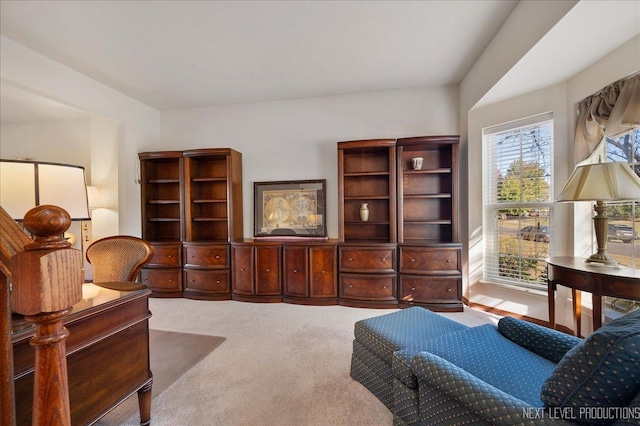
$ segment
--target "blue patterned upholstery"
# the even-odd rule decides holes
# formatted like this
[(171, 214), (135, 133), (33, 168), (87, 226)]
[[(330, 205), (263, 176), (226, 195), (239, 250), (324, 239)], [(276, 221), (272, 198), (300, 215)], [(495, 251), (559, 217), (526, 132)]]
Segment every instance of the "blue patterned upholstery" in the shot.
[[(554, 407), (627, 407), (640, 391), (640, 310), (636, 310), (607, 324), (593, 333), (573, 349), (560, 361), (556, 370), (548, 379), (542, 389), (542, 399), (548, 405)], [(598, 419), (585, 418), (580, 420), (585, 423), (603, 423)]]
[(373, 352), (390, 366), (393, 353), (398, 350), (417, 345), (421, 342), (441, 334), (468, 327), (420, 307), (413, 307), (407, 309), (359, 321), (355, 324), (354, 333), (356, 339)]
[(532, 323), (511, 317), (504, 317), (499, 320), (498, 325), (499, 331), (506, 337), (519, 345), (548, 359), (553, 362), (558, 363), (565, 355), (565, 354), (583, 340), (580, 338), (563, 333), (559, 333), (554, 330)]
[(441, 357), (457, 367), (470, 373), (480, 380), (508, 394), (533, 406), (543, 406), (540, 396), (540, 389), (545, 380), (555, 370), (556, 364), (530, 351), (503, 337), (495, 325), (488, 324), (440, 336), (429, 340), (425, 346), (427, 352)]
[[(631, 417), (617, 419), (613, 426), (639, 426), (640, 415), (640, 310), (607, 324), (584, 341), (559, 332), (511, 318), (501, 320), (498, 326), (488, 325), (470, 328), (418, 307), (356, 322), (351, 375), (363, 384), (393, 412), (393, 426), (434, 425), (576, 425), (572, 421), (555, 416), (549, 410), (554, 407), (570, 407), (585, 406), (584, 400), (600, 402), (600, 391), (611, 393), (603, 401), (610, 406), (632, 408)], [(577, 378), (580, 373), (585, 382), (580, 384)]]
[[(351, 365), (351, 376), (366, 387), (395, 414), (396, 410), (394, 396), (398, 395), (397, 403), (407, 419), (413, 417), (416, 422), (418, 417), (417, 390), (401, 389), (394, 391), (394, 381), (392, 371), (392, 360), (395, 352), (407, 347), (413, 347), (412, 354), (418, 353), (421, 343), (426, 341), (433, 337), (453, 331), (468, 328), (463, 325), (421, 307), (414, 307), (359, 321), (355, 324), (354, 331), (353, 353)], [(404, 366), (406, 372), (415, 383), (411, 372), (409, 359)], [(405, 423), (404, 417), (399, 417), (398, 422)]]

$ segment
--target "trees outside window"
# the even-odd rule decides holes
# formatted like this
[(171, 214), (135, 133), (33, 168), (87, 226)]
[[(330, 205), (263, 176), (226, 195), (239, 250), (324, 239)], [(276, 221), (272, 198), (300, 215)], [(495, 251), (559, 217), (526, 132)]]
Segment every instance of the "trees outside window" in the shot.
[[(635, 268), (640, 268), (640, 241), (637, 237), (640, 233), (640, 202), (621, 202), (619, 203), (608, 203), (607, 214), (609, 218), (609, 226), (607, 252), (623, 265)], [(615, 138), (606, 138), (605, 143), (606, 161), (629, 163), (636, 173), (640, 176), (640, 127), (635, 130)]]

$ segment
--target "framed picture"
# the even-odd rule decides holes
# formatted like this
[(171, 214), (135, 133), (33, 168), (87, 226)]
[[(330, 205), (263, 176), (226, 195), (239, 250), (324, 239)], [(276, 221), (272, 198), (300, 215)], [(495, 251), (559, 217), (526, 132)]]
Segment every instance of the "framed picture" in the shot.
[(280, 181), (270, 182), (254, 182), (254, 237), (304, 237), (327, 238), (325, 222), (326, 188), (326, 180), (317, 180)]

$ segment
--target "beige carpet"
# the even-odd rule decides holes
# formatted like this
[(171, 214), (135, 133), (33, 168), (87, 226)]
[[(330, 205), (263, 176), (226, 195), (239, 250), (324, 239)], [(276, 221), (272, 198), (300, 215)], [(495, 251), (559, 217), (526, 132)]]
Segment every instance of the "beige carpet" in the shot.
[[(180, 332), (225, 336), (225, 342), (182, 376), (152, 401), (151, 422), (153, 426), (289, 426), (392, 425), (392, 415), (383, 404), (364, 387), (349, 376), (354, 324), (357, 320), (394, 312), (387, 309), (363, 309), (338, 306), (305, 306), (282, 303), (251, 303), (231, 301), (202, 301), (182, 299), (150, 299), (150, 308), (153, 314), (150, 323), (152, 328)], [(467, 308), (464, 313), (449, 313), (444, 316), (472, 326), (497, 321), (495, 317)], [(140, 418), (136, 415), (126, 420), (122, 425), (137, 426)]]
[[(226, 339), (223, 337), (166, 331), (150, 329), (150, 365), (154, 377), (152, 389), (152, 398), (155, 398), (186, 372), (217, 348)], [(134, 394), (95, 424), (104, 426), (119, 425), (132, 416), (139, 422), (138, 396)]]

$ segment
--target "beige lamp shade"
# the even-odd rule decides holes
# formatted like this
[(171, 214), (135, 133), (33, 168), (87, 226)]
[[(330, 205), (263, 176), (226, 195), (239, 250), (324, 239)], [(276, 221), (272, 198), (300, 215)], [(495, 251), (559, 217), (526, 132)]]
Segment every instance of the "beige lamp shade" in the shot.
[(640, 200), (640, 179), (633, 171), (629, 164), (621, 162), (608, 162), (579, 166), (574, 170), (567, 183), (556, 200), (560, 202), (567, 201), (625, 201)]
[(90, 220), (89, 214), (85, 175), (84, 168), (80, 166), (32, 161), (14, 160), (0, 160), (0, 204), (14, 220), (22, 220), (27, 212), (34, 207), (47, 204), (59, 206), (67, 211), (73, 220)]

